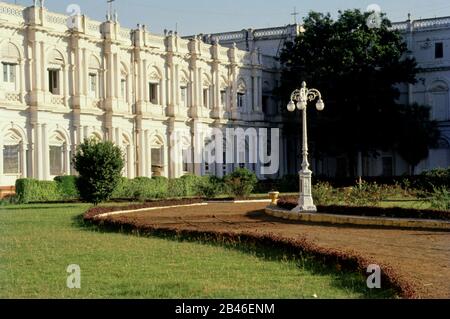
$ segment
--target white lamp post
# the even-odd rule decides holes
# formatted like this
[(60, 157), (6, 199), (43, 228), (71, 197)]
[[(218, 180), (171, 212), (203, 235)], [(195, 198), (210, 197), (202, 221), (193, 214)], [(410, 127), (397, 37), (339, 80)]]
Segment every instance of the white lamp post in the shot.
[(300, 192), (298, 206), (291, 211), (295, 213), (306, 212), (316, 212), (317, 209), (313, 202), (312, 193), (312, 184), (311, 180), (312, 172), (309, 168), (308, 153), (307, 130), (307, 105), (308, 101), (313, 101), (318, 98), (316, 105), (317, 110), (320, 111), (324, 110), (325, 105), (322, 99), (321, 93), (315, 89), (307, 89), (305, 82), (302, 82), (302, 88), (294, 91), (291, 95), (291, 99), (287, 107), (289, 112), (294, 112), (296, 108), (303, 112), (302, 118), (303, 122), (302, 126), (303, 138), (302, 156), (303, 160), (302, 165), (302, 169), (299, 173), (300, 187)]

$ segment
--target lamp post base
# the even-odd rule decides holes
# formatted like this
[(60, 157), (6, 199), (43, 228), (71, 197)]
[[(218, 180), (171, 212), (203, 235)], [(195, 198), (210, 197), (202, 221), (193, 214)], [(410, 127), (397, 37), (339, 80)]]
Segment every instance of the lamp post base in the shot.
[(293, 213), (313, 213), (317, 212), (317, 207), (315, 205), (309, 206), (299, 205), (292, 210), (290, 211)]
[[(298, 206), (292, 210), (293, 213), (310, 212), (317, 212), (317, 208), (314, 204), (312, 194), (312, 185), (311, 180), (312, 172), (307, 168), (307, 164), (299, 173), (300, 194), (299, 195)], [(303, 163), (307, 163), (306, 159)]]

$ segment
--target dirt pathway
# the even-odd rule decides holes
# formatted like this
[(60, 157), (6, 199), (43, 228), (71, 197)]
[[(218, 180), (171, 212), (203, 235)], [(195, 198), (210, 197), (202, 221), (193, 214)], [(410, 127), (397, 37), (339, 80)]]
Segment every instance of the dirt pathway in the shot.
[(270, 233), (289, 238), (305, 237), (319, 246), (345, 251), (354, 251), (368, 258), (391, 265), (403, 276), (413, 283), (420, 297), (427, 298), (450, 298), (450, 232), (445, 232), (347, 227), (339, 227), (320, 225), (306, 224), (281, 220), (267, 216), (263, 213), (264, 203), (253, 203), (251, 204), (212, 204), (202, 207), (177, 208), (168, 210), (159, 210), (127, 215), (127, 218), (137, 219), (144, 224), (190, 229), (241, 232)]

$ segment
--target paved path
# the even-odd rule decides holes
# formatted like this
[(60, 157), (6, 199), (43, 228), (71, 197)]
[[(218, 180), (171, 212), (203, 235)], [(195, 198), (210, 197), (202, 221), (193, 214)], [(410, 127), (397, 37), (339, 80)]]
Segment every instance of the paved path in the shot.
[(133, 218), (150, 225), (166, 226), (187, 229), (192, 229), (239, 232), (270, 233), (285, 237), (293, 238), (304, 237), (323, 247), (346, 251), (354, 251), (368, 258), (391, 265), (399, 274), (414, 284), (420, 297), (427, 298), (450, 298), (450, 232), (425, 231), (369, 228), (316, 225), (281, 220), (267, 216), (263, 213), (264, 203), (253, 203), (249, 204), (212, 204), (203, 207), (175, 208), (127, 215), (127, 218)]

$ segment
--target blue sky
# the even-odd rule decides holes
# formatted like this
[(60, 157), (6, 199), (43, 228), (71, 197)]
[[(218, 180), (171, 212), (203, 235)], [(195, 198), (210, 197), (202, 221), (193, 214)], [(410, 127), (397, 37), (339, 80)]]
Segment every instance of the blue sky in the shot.
[[(415, 19), (442, 16), (450, 16), (450, 2), (446, 0), (372, 0), (368, 1), (358, 0), (282, 0), (272, 1), (250, 0), (167, 0), (163, 1), (133, 0), (115, 0), (115, 6), (119, 14), (119, 21), (123, 26), (133, 28), (139, 23), (147, 25), (151, 32), (162, 33), (164, 29), (174, 30), (178, 25), (178, 31), (183, 35), (240, 30), (246, 28), (259, 28), (286, 25), (293, 22), (294, 18), (291, 14), (296, 6), (299, 13), (298, 20), (312, 10), (322, 12), (329, 12), (335, 16), (338, 10), (357, 8), (364, 10), (371, 4), (378, 4), (392, 21), (405, 21), (409, 11)], [(107, 10), (106, 0), (45, 0), (46, 6), (50, 10), (64, 13), (70, 4), (78, 4), (83, 14), (97, 20), (103, 21)], [(4, 2), (30, 5), (33, 0), (9, 0)]]

